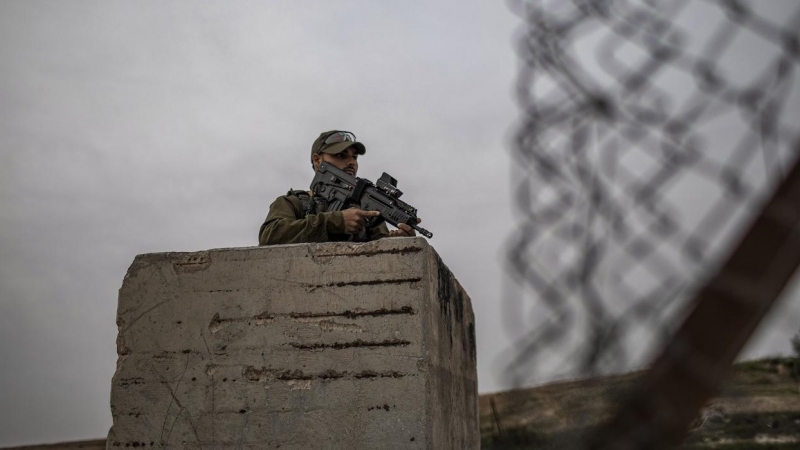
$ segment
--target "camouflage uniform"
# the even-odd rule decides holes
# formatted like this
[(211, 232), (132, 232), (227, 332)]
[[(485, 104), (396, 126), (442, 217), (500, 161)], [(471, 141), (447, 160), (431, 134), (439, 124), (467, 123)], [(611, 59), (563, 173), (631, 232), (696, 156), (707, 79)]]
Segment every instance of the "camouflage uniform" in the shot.
[[(259, 230), (259, 245), (269, 245), (314, 242), (349, 241), (365, 241), (378, 239), (390, 235), (385, 222), (368, 228), (358, 235), (344, 234), (345, 226), (342, 212), (318, 212), (318, 204), (307, 191), (290, 190), (287, 195), (279, 197), (272, 203), (267, 217)], [(363, 143), (357, 142), (354, 134), (344, 131), (333, 130), (323, 133), (312, 143), (311, 154), (312, 166), (315, 153), (337, 154), (351, 147), (360, 155), (365, 154), (366, 149)]]
[(388, 236), (389, 232), (384, 222), (367, 229), (365, 235), (360, 236), (344, 234), (344, 219), (341, 211), (333, 212), (317, 212), (316, 202), (311, 201), (310, 193), (304, 191), (290, 190), (286, 195), (278, 197), (271, 205), (267, 216), (259, 231), (259, 245), (269, 245), (314, 242), (357, 241), (373, 240)]

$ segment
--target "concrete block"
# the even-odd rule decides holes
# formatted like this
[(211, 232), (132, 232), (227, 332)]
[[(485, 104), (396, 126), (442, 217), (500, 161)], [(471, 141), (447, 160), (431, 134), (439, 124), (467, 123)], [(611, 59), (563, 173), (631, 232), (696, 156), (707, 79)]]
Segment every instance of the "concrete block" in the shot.
[(468, 296), (427, 241), (421, 238), (394, 238), (365, 243), (334, 243), (209, 250), (195, 253), (165, 253), (137, 255), (124, 279), (118, 303), (118, 363), (112, 383), (111, 404), (113, 423), (107, 442), (108, 448), (271, 449), (470, 449), (479, 447), (474, 316)]

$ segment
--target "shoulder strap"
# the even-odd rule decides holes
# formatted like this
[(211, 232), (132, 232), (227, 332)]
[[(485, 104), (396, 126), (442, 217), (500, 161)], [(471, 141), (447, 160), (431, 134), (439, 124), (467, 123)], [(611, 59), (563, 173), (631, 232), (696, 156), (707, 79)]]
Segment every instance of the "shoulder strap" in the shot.
[(290, 190), (286, 195), (293, 196), (291, 195), (298, 197), (300, 200), (302, 205), (301, 212), (301, 218), (305, 218), (308, 214), (312, 214), (316, 212), (316, 201), (311, 197), (307, 191), (299, 190)]

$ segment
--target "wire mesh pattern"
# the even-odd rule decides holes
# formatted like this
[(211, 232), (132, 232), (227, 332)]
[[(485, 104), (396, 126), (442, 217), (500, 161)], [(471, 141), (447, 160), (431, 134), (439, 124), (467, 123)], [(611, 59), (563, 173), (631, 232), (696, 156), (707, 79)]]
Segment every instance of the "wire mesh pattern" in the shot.
[(513, 189), (522, 222), (508, 244), (508, 266), (521, 292), (505, 297), (504, 308), (509, 328), (531, 330), (518, 341), (506, 373), (518, 386), (557, 375), (593, 375), (628, 369), (643, 362), (674, 330), (689, 298), (709, 276), (796, 159), (800, 142), (800, 3), (795, 1), (693, 0), (583, 0), (557, 1), (515, 0), (509, 6), (525, 21), (517, 42), (521, 65), (515, 92), (522, 112), (513, 147), (518, 169)]

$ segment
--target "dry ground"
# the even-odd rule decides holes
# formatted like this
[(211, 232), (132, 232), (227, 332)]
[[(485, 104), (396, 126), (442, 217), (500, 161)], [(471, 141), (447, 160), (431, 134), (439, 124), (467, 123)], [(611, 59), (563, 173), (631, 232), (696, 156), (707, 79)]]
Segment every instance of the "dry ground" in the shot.
[[(733, 378), (726, 383), (719, 395), (706, 406), (687, 438), (684, 449), (712, 448), (731, 449), (800, 449), (800, 360), (795, 358), (772, 358), (737, 364)], [(620, 397), (639, 377), (640, 372), (622, 375), (556, 383), (538, 387), (484, 395), (479, 400), (483, 449), (548, 448), (568, 448), (578, 435), (607, 418)]]

